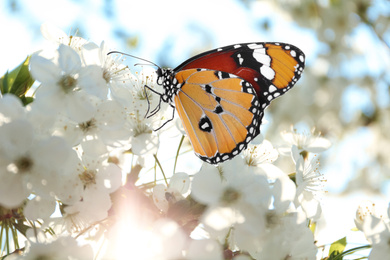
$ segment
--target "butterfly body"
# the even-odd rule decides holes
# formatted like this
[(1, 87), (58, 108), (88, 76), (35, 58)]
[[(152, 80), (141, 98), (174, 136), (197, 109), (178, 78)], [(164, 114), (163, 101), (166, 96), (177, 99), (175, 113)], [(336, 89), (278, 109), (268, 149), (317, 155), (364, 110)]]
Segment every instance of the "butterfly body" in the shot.
[(174, 69), (157, 69), (157, 83), (163, 86), (165, 92), (160, 95), (160, 101), (168, 103), (177, 110), (187, 134), (197, 156), (208, 163), (215, 164), (228, 160), (239, 154), (260, 132), (260, 126), (265, 109), (273, 99), (283, 94), (293, 86), (300, 77), (304, 67), (304, 53), (294, 46), (282, 43), (249, 43), (232, 45), (202, 53), (189, 59)]

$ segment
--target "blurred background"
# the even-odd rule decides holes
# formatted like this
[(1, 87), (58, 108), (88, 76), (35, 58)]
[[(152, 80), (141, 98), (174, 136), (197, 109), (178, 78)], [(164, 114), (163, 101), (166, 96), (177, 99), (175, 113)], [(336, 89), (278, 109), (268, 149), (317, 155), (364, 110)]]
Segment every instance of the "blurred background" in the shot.
[[(332, 147), (320, 157), (321, 165), (320, 170), (327, 179), (326, 188), (328, 192), (323, 200), (324, 219), (317, 225), (322, 232), (318, 237), (319, 244), (329, 243), (347, 234), (354, 225), (355, 210), (362, 200), (369, 199), (378, 204), (387, 205), (390, 199), (390, 20), (390, 0), (275, 0), (270, 1), (234, 0), (198, 0), (194, 1), (178, 0), (61, 0), (53, 1), (1, 0), (0, 5), (0, 75), (14, 68), (33, 52), (45, 47), (46, 41), (40, 34), (40, 24), (49, 22), (71, 35), (77, 35), (99, 44), (104, 40), (112, 50), (118, 50), (150, 60), (162, 66), (174, 67), (194, 55), (207, 50), (231, 44), (248, 42), (275, 41), (290, 43), (302, 49), (306, 55), (306, 66), (303, 76), (294, 89), (280, 99), (275, 100), (267, 110), (264, 118), (269, 122), (262, 127), (263, 135), (276, 146), (283, 145), (280, 133), (293, 127), (308, 134), (313, 127), (332, 142)], [(281, 157), (277, 163), (285, 172), (294, 172), (294, 166), (286, 164)]]

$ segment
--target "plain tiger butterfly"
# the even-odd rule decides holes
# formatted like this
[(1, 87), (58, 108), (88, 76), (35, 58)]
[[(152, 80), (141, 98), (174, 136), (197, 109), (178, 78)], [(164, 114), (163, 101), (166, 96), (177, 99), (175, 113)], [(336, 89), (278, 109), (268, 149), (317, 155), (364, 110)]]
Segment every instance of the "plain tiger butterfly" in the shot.
[(208, 51), (195, 56), (185, 61), (175, 69), (157, 68), (157, 83), (163, 86), (164, 93), (159, 93), (146, 86), (144, 86), (160, 96), (159, 104), (148, 116), (154, 115), (159, 110), (161, 102), (166, 102), (174, 109), (176, 109), (196, 155), (205, 162), (215, 164), (231, 159), (247, 147), (248, 143), (260, 133), (260, 127), (265, 108), (269, 105), (272, 100), (282, 95), (294, 86), (300, 77), (304, 69), (305, 55), (300, 49), (290, 44), (267, 42), (258, 42), (232, 45)]

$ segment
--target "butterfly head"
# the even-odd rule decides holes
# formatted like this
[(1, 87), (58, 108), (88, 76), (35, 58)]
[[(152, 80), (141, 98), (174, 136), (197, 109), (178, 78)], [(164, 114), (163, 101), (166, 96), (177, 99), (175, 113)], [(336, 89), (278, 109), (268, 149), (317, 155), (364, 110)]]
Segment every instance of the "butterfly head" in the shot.
[(173, 69), (167, 68), (158, 68), (156, 72), (157, 74), (157, 84), (163, 86), (164, 92), (161, 96), (162, 101), (165, 102), (169, 103), (173, 103), (173, 99), (174, 95), (176, 95), (178, 90), (180, 89), (180, 85), (175, 77), (175, 73)]

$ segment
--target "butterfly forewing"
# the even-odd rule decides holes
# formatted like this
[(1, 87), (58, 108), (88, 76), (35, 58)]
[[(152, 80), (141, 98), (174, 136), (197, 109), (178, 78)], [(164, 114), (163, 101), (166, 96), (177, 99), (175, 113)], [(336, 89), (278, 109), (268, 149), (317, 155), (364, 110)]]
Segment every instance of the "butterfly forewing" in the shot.
[(246, 147), (247, 143), (255, 137), (258, 133), (258, 126), (261, 122), (262, 113), (259, 100), (251, 84), (245, 80), (235, 75), (215, 70), (208, 70), (191, 69), (179, 71), (174, 76), (182, 86), (174, 98), (175, 105), (196, 154), (202, 159), (211, 163), (216, 163), (224, 161), (233, 157)]
[(305, 56), (301, 50), (293, 45), (282, 43), (258, 43), (236, 44), (209, 51), (198, 55), (184, 62), (174, 70), (177, 71), (195, 68), (202, 68), (221, 71), (235, 75), (251, 83), (262, 103), (268, 103), (273, 99), (283, 94), (292, 87), (300, 77), (304, 67)]

